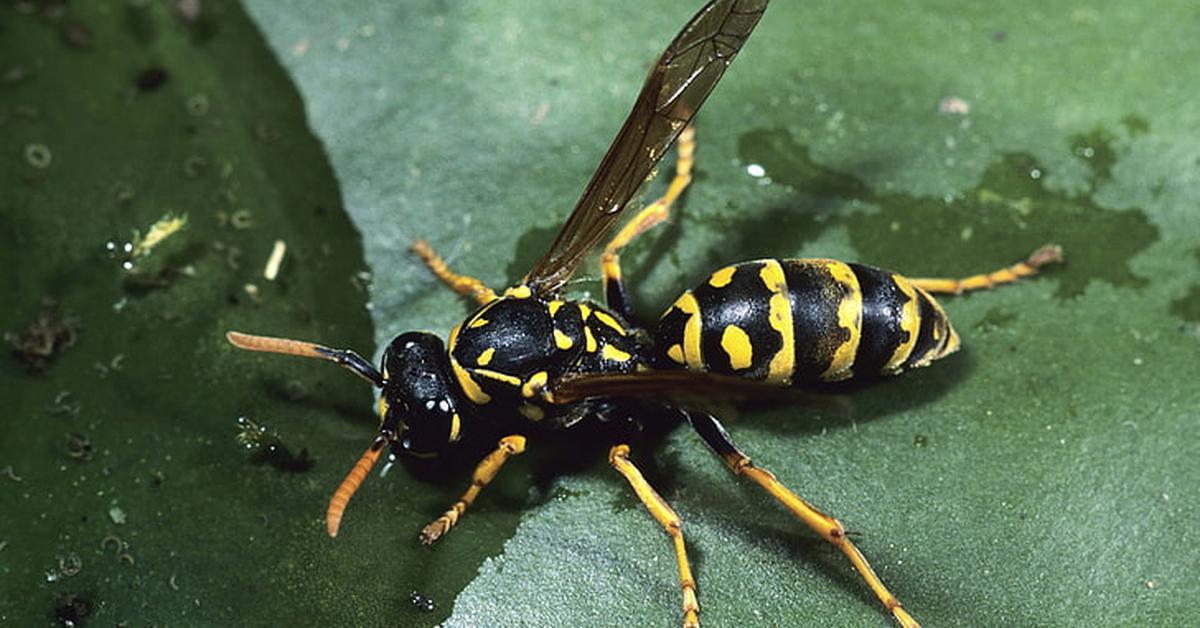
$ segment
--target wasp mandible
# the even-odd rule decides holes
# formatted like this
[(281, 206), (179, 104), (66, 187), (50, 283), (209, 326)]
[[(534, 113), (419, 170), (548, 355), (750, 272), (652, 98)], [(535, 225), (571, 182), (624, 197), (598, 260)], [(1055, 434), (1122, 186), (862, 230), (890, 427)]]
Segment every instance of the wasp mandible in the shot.
[[(639, 235), (663, 222), (691, 179), (695, 144), (690, 122), (758, 23), (769, 0), (712, 0), (687, 23), (655, 63), (631, 111), (551, 247), (518, 284), (498, 294), (478, 279), (453, 272), (425, 241), (415, 242), (412, 248), (438, 279), (479, 306), (443, 340), (430, 332), (408, 332), (395, 337), (384, 352), (380, 370), (354, 352), (301, 341), (228, 332), (228, 341), (242, 349), (325, 359), (340, 364), (380, 389), (378, 434), (331, 497), (326, 514), (327, 534), (336, 537), (351, 497), (385, 450), (399, 456), (426, 458), (448, 452), (482, 422), (502, 426), (505, 435), (475, 469), (470, 487), (455, 504), (420, 531), (421, 541), (430, 545), (451, 530), (508, 459), (545, 434), (588, 424), (610, 437), (609, 460), (671, 539), (677, 559), (685, 628), (698, 626), (699, 604), (679, 517), (630, 460), (630, 441), (645, 421), (685, 420), (734, 473), (759, 485), (817, 534), (843, 552), (887, 610), (904, 626), (919, 625), (880, 580), (839, 521), (807, 502), (745, 456), (714, 415), (663, 399), (677, 393), (742, 394), (749, 388), (792, 387), (892, 374), (931, 363), (958, 350), (961, 341), (933, 294), (963, 292), (1015, 281), (1060, 258), (1060, 249), (1049, 245), (1009, 268), (962, 279), (910, 279), (886, 270), (828, 259), (764, 259), (726, 266), (680, 296), (650, 329), (639, 326), (622, 277), (619, 252)], [(562, 289), (588, 253), (608, 235), (631, 200), (676, 139), (680, 140), (674, 176), (662, 197), (640, 210), (606, 245), (600, 258), (605, 304), (562, 297)]]

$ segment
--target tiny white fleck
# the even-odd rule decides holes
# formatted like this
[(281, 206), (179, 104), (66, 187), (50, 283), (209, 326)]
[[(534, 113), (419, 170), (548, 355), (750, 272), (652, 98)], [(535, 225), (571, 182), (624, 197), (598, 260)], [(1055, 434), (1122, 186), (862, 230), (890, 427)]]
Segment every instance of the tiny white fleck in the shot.
[(765, 176), (766, 172), (764, 167), (758, 164), (751, 164), (746, 167), (746, 171), (750, 176), (758, 178)]

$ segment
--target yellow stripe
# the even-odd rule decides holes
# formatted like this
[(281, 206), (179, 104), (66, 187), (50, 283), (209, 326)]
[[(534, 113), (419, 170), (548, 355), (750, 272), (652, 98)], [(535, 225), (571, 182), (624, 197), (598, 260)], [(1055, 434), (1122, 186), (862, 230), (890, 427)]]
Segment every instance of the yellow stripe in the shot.
[(591, 354), (597, 350), (597, 342), (589, 327), (585, 326), (584, 328), (585, 342), (585, 350)]
[(729, 266), (713, 272), (708, 281), (709, 285), (715, 288), (720, 288), (724, 287), (730, 283), (736, 270), (736, 266)]
[(619, 322), (615, 320), (612, 316), (605, 312), (596, 309), (593, 313), (595, 318), (616, 331), (621, 335), (625, 335), (626, 331)]
[(578, 306), (581, 313), (581, 317), (585, 322), (591, 314), (592, 310), (589, 306), (583, 303), (579, 303)]
[(848, 378), (853, 374), (852, 367), (861, 340), (862, 312), (863, 308), (861, 287), (857, 278), (852, 269), (845, 263), (834, 260), (814, 260), (813, 262), (825, 267), (843, 288), (838, 307), (838, 323), (840, 327), (849, 331), (849, 337), (834, 350), (833, 357), (829, 367), (820, 377), (824, 381), (837, 381)]
[(683, 350), (684, 362), (690, 370), (704, 370), (704, 365), (701, 347), (701, 338), (702, 324), (698, 301), (690, 290), (679, 297), (673, 306), (688, 316), (685, 322), (683, 334)]
[(782, 336), (782, 346), (770, 360), (766, 382), (785, 386), (790, 384), (795, 368), (795, 347), (793, 321), (791, 306), (788, 296), (788, 289), (782, 267), (777, 260), (764, 260), (764, 266), (760, 272), (760, 277), (764, 284), (772, 294), (769, 301), (769, 325)]
[(631, 354), (617, 348), (609, 344), (607, 344), (602, 348), (601, 355), (606, 359), (618, 362), (624, 362), (632, 358)]
[(685, 361), (681, 344), (673, 344), (668, 348), (667, 353), (668, 357), (675, 362), (682, 365)]
[(519, 377), (487, 369), (474, 369), (473, 372), (476, 375), (482, 376), (492, 380), (501, 382), (516, 387), (520, 387), (522, 383)]
[(753, 348), (749, 336), (745, 331), (735, 325), (729, 325), (724, 328), (721, 340), (721, 347), (728, 356), (733, 369), (738, 370), (747, 368), (752, 364)]
[(477, 383), (472, 379), (470, 374), (451, 355), (450, 362), (453, 372), (460, 386), (470, 401), (478, 405), (484, 405), (491, 401), (490, 395), (483, 391)]
[(476, 328), (481, 327), (488, 324), (489, 320), (486, 319), (481, 316), (479, 316), (472, 320), (467, 327), (472, 328)]
[(460, 434), (461, 424), (461, 420), (459, 415), (457, 412), (452, 414), (451, 420), (450, 431), (448, 439), (450, 442), (454, 442), (458, 440)]
[(381, 395), (378, 400), (377, 407), (377, 411), (380, 418), (382, 419), (386, 416), (389, 405), (385, 397)]
[(526, 285), (520, 285), (509, 288), (504, 292), (504, 296), (508, 297), (519, 298), (517, 299), (529, 298), (532, 294), (531, 289)]
[(481, 353), (477, 359), (477, 364), (481, 366), (485, 366), (489, 364), (495, 352), (495, 347), (489, 347)]
[(540, 371), (531, 376), (522, 386), (522, 395), (527, 398), (532, 398), (544, 388), (548, 379), (548, 373), (545, 371)]
[(892, 355), (882, 369), (887, 373), (895, 373), (900, 369), (911, 353), (915, 345), (920, 327), (920, 318), (919, 307), (914, 287), (908, 279), (897, 274), (892, 274), (891, 278), (907, 299), (903, 305), (900, 326), (901, 330), (908, 333), (908, 338), (895, 349)]

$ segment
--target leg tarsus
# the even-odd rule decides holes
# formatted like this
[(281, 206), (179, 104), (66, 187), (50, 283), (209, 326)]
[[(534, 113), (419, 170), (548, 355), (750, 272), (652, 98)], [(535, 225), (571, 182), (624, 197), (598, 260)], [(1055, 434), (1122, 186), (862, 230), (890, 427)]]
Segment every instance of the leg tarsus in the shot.
[(820, 510), (781, 484), (770, 471), (758, 467), (738, 448), (724, 428), (716, 418), (706, 413), (687, 412), (687, 419), (700, 436), (722, 459), (734, 474), (745, 477), (756, 483), (783, 505), (814, 532), (843, 552), (880, 601), (904, 628), (919, 628), (919, 624), (903, 609), (898, 599), (887, 589), (861, 552), (848, 537), (845, 529), (841, 522)]
[(484, 458), (475, 469), (470, 486), (461, 498), (449, 509), (435, 520), (423, 528), (420, 537), (424, 545), (431, 545), (449, 531), (458, 521), (467, 508), (471, 505), (483, 488), (494, 479), (500, 469), (509, 458), (524, 452), (526, 441), (525, 436), (511, 435), (503, 438), (499, 441), (497, 449)]
[(415, 240), (410, 248), (422, 261), (438, 279), (458, 294), (472, 298), (482, 305), (488, 303), (497, 298), (495, 292), (480, 280), (469, 276), (458, 274), (452, 271), (442, 257), (433, 250), (429, 243), (423, 240)]
[(993, 272), (958, 279), (950, 278), (921, 278), (908, 280), (913, 284), (931, 293), (954, 294), (992, 288), (1002, 285), (1012, 283), (1024, 278), (1037, 274), (1042, 266), (1063, 261), (1062, 247), (1055, 244), (1048, 244), (1041, 247), (1028, 256), (1025, 260)]
[(625, 477), (652, 517), (660, 523), (666, 533), (671, 537), (677, 557), (684, 615), (683, 628), (699, 628), (698, 616), (699, 610), (695, 581), (692, 575), (681, 528), (683, 522), (670, 506), (649, 484), (634, 464), (629, 459), (629, 445), (619, 444), (611, 448), (609, 458), (610, 464)]

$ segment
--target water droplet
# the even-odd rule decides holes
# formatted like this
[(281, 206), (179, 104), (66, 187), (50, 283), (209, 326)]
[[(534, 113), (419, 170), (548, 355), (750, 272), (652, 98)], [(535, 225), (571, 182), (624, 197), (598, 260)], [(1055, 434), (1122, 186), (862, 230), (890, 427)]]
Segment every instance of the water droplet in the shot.
[(756, 164), (751, 164), (746, 167), (746, 172), (751, 176), (756, 178), (760, 178), (765, 176), (766, 172), (762, 165)]

